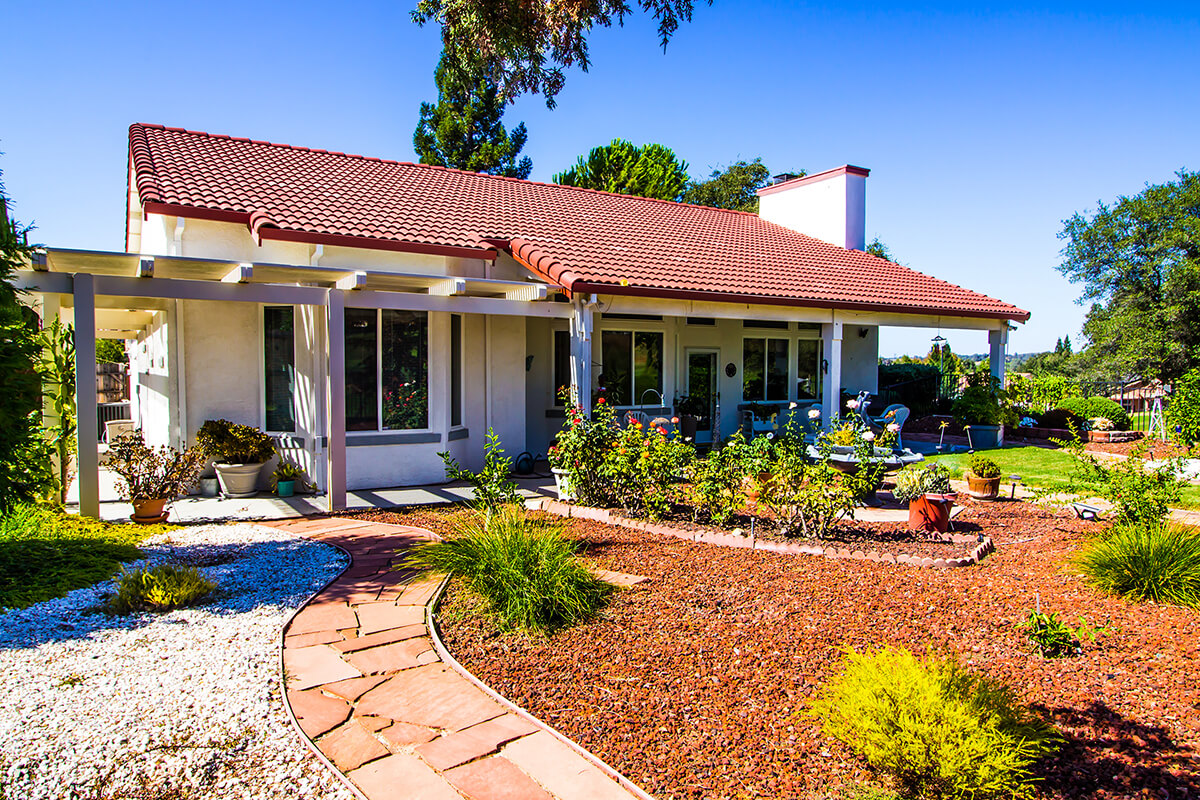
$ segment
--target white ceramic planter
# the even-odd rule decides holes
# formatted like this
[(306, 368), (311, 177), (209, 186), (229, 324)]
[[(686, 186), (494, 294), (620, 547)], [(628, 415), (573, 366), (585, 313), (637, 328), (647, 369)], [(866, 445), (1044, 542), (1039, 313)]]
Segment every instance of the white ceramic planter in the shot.
[(250, 497), (256, 494), (258, 477), (263, 464), (261, 463), (237, 464), (218, 463), (214, 465), (222, 491), (227, 497), (238, 498)]
[(555, 480), (556, 489), (559, 501), (566, 502), (574, 499), (570, 491), (569, 478), (567, 471), (560, 468), (553, 468), (551, 470)]

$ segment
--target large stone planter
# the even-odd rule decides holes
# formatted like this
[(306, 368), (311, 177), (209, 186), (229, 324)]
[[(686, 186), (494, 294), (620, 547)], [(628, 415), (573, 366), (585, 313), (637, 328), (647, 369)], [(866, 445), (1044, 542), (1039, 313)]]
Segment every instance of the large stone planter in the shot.
[(990, 478), (982, 478), (967, 471), (966, 476), (968, 484), (968, 493), (971, 498), (982, 500), (992, 500), (998, 497), (1002, 476), (998, 476)]
[(558, 499), (562, 502), (567, 502), (574, 499), (570, 485), (569, 474), (567, 470), (559, 468), (552, 468)]
[(257, 485), (259, 474), (264, 463), (241, 464), (218, 463), (214, 465), (222, 491), (227, 497), (236, 498), (242, 498), (254, 496), (257, 492)]
[(1003, 446), (1003, 434), (1004, 430), (1002, 425), (970, 425), (969, 440), (975, 450), (997, 449)]

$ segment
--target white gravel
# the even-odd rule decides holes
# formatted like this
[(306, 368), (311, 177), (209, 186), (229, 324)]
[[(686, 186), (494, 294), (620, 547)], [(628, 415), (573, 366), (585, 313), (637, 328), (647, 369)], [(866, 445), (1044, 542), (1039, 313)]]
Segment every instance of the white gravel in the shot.
[(340, 571), (346, 559), (337, 549), (265, 527), (241, 524), (203, 526), (171, 532), (142, 546), (149, 558), (130, 567), (170, 560), (192, 563), (219, 585), (216, 594), (200, 606), (159, 615), (110, 616), (99, 609), (114, 585), (111, 581), (24, 609), (0, 613), (0, 798), (111, 800), (118, 798), (323, 798), (349, 800), (353, 797), (305, 747), (287, 716), (280, 698), (279, 637), (284, 620), (300, 603)]

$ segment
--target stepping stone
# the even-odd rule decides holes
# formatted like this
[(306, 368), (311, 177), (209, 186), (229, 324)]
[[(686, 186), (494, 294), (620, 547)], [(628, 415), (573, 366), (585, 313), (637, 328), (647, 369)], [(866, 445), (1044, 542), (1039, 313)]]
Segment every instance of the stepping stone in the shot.
[(369, 797), (376, 798), (403, 797), (407, 800), (462, 800), (461, 795), (436, 773), (412, 754), (394, 754), (374, 761), (348, 773), (348, 777)]
[(443, 776), (465, 794), (475, 800), (553, 800), (553, 796), (549, 794), (523, 771), (509, 760), (499, 756), (482, 759), (447, 771)]
[(288, 691), (288, 702), (301, 728), (310, 738), (314, 739), (345, 722), (351, 714), (351, 706), (341, 699), (329, 697), (314, 689), (306, 691)]
[(288, 688), (296, 690), (302, 690), (361, 676), (362, 674), (359, 670), (342, 660), (338, 652), (325, 644), (299, 648), (288, 648), (284, 650), (284, 665)]
[(337, 642), (333, 646), (340, 652), (347, 653), (393, 643), (416, 637), (426, 636), (428, 632), (424, 624), (406, 626), (370, 634), (356, 638)]
[(418, 655), (431, 650), (430, 640), (421, 637), (354, 652), (347, 655), (346, 660), (365, 675), (396, 671), (419, 666)]
[(288, 636), (310, 633), (322, 633), (357, 627), (357, 617), (353, 609), (344, 603), (330, 603), (322, 602), (325, 598), (323, 593), (308, 606), (298, 613), (292, 621), (287, 632)]
[(366, 676), (364, 677), (352, 678), (322, 686), (322, 691), (336, 696), (352, 703), (368, 691), (387, 679), (383, 676)]
[(461, 731), (437, 738), (416, 748), (416, 752), (431, 766), (440, 771), (444, 771), (495, 752), (498, 748), (498, 743), (491, 737), (465, 731)]
[(502, 715), (507, 711), (476, 687), (442, 664), (438, 663), (401, 671), (359, 699), (357, 713), (385, 716), (397, 720), (440, 729), (459, 730)]
[(647, 577), (631, 575), (602, 569), (595, 568), (590, 570), (594, 576), (606, 582), (621, 588), (629, 588), (647, 580)]
[(361, 725), (353, 720), (342, 725), (320, 739), (317, 743), (321, 751), (343, 772), (349, 772), (368, 762), (390, 754), (388, 749)]
[(425, 624), (425, 608), (421, 606), (398, 606), (393, 603), (366, 603), (356, 606), (359, 632), (363, 635), (416, 624)]
[(630, 794), (595, 766), (547, 732), (540, 732), (517, 739), (504, 747), (500, 754), (510, 760), (560, 800), (628, 800)]
[(380, 730), (380, 735), (390, 743), (398, 747), (405, 747), (423, 744), (437, 738), (438, 732), (430, 728), (403, 722), (396, 722), (389, 727)]

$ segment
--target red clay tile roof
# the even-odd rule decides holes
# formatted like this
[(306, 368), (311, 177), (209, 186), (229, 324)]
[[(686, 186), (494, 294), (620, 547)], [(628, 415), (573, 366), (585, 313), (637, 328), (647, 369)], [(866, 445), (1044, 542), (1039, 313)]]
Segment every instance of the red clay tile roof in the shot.
[(320, 238), (358, 246), (491, 256), (494, 245), (508, 250), (529, 268), (573, 291), (684, 297), (807, 306), (849, 308), (1025, 320), (1028, 311), (861, 252), (837, 247), (745, 213), (276, 144), (135, 123), (130, 129), (131, 161), (140, 199), (150, 210), (243, 222), (263, 237), (315, 241)]

